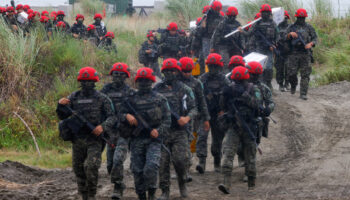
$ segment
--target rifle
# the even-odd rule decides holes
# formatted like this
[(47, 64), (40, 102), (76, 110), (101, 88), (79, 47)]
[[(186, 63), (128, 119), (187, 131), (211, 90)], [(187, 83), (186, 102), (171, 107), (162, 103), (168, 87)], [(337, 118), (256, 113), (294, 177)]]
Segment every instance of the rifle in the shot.
[[(264, 42), (266, 46), (271, 47), (272, 47), (275, 45), (270, 41), (262, 34), (260, 30), (257, 30), (256, 33), (263, 41)], [(277, 48), (273, 48), (273, 52), (278, 56), (280, 56), (281, 53), (280, 52)]]
[(242, 117), (239, 112), (234, 103), (231, 103), (230, 106), (233, 110), (233, 112), (227, 112), (223, 114), (227, 116), (230, 118), (234, 117), (242, 127), (244, 130), (244, 131), (248, 133), (252, 140), (253, 140), (260, 155), (262, 155), (262, 151), (259, 147), (256, 141), (256, 137), (254, 133), (252, 132), (250, 128), (247, 124), (242, 118)]
[[(307, 45), (302, 34), (298, 31), (296, 30), (295, 26), (292, 26), (292, 32), (293, 30), (296, 34), (297, 32), (298, 38), (292, 40), (292, 46), (296, 46), (299, 42), (302, 43), (303, 47), (305, 47)], [(311, 49), (306, 50), (310, 53), (311, 61), (311, 63), (314, 63), (313, 53), (312, 49)]]
[[(65, 108), (66, 108), (71, 112), (72, 116), (74, 116), (83, 124), (79, 127), (74, 127), (70, 126), (70, 127), (74, 133), (78, 132), (80, 128), (84, 125), (86, 125), (91, 132), (97, 127), (95, 126), (91, 123), (84, 117), (81, 115), (76, 111), (75, 111), (68, 106), (65, 106)], [(101, 134), (100, 136), (110, 147), (115, 148), (115, 145), (110, 142), (104, 135), (105, 134)]]

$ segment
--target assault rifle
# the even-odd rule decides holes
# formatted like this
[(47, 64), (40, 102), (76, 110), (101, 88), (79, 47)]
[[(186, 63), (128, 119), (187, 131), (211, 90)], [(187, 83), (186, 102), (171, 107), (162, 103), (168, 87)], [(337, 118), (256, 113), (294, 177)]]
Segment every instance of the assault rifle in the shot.
[(244, 131), (248, 133), (252, 140), (253, 140), (260, 155), (262, 155), (262, 151), (259, 147), (256, 141), (257, 138), (256, 137), (254, 133), (253, 133), (248, 125), (243, 119), (239, 112), (234, 103), (231, 103), (230, 106), (231, 110), (223, 114), (227, 116), (227, 117), (231, 119), (234, 118), (242, 127)]
[[(262, 40), (266, 46), (271, 47), (272, 47), (275, 45), (270, 41), (262, 34), (260, 30), (257, 30), (256, 33)], [(273, 48), (273, 52), (278, 56), (280, 56), (281, 53), (280, 52), (277, 48)]]
[[(193, 136), (193, 134), (192, 134), (190, 124), (185, 124), (187, 125), (184, 125), (185, 130), (187, 134), (191, 137), (191, 135), (193, 140), (194, 139)], [(170, 111), (172, 116), (178, 121), (181, 117), (180, 115), (171, 109), (171, 106), (170, 107)], [(184, 95), (183, 99), (182, 100), (183, 106), (185, 111), (186, 109), (187, 111), (187, 105), (186, 101), (187, 95)], [(171, 105), (171, 104), (169, 101), (169, 105)]]
[[(78, 133), (81, 128), (85, 125), (91, 132), (97, 127), (88, 121), (85, 117), (81, 115), (76, 111), (72, 109), (68, 106), (65, 106), (72, 115), (73, 116), (77, 118), (80, 123), (75, 120), (69, 120), (68, 124), (67, 125), (71, 130), (74, 133)], [(103, 133), (99, 136), (103, 139), (102, 140), (106, 142), (110, 147), (115, 148), (115, 145), (108, 140), (104, 135)]]
[[(303, 46), (304, 47), (307, 45), (302, 34), (298, 31), (296, 30), (295, 26), (292, 26), (292, 31), (296, 33), (297, 33), (298, 37), (292, 40), (292, 42), (291, 42), (293, 47), (297, 45), (299, 43), (301, 43)], [(306, 50), (310, 53), (311, 61), (311, 63), (314, 63), (313, 53), (312, 49), (311, 49)]]

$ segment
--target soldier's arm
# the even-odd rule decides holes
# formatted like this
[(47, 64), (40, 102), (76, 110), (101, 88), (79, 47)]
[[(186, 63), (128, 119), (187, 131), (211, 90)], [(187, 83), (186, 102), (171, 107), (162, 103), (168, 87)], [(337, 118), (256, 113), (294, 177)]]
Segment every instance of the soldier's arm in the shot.
[(185, 86), (186, 93), (187, 97), (186, 101), (188, 113), (187, 116), (191, 118), (189, 119), (194, 119), (198, 112), (195, 101), (195, 97), (193, 92), (192, 89), (187, 86)]
[(103, 112), (105, 116), (105, 121), (100, 125), (102, 126), (104, 131), (109, 131), (114, 127), (118, 120), (113, 103), (108, 97), (104, 95), (105, 98), (103, 100)]
[(273, 112), (275, 107), (275, 104), (272, 97), (272, 93), (270, 89), (266, 86), (263, 87), (265, 87), (264, 102), (266, 107), (269, 107), (270, 111)]
[(66, 119), (71, 116), (72, 113), (64, 107), (66, 107), (67, 106), (71, 108), (71, 109), (75, 109), (72, 106), (72, 98), (73, 100), (72, 95), (73, 97), (74, 93), (70, 95), (66, 98), (71, 102), (69, 104), (65, 105), (64, 105), (58, 103), (57, 105), (56, 112), (60, 120), (62, 120)]
[(259, 89), (255, 86), (254, 85), (249, 95), (245, 97), (245, 101), (249, 107), (253, 108), (255, 110), (259, 110), (259, 101), (263, 100), (262, 99), (262, 95)]
[(160, 136), (164, 136), (166, 132), (167, 132), (171, 125), (171, 117), (170, 108), (166, 99), (167, 98), (163, 98), (162, 101), (161, 106), (162, 116), (162, 120), (160, 125), (157, 129), (158, 132)]
[(204, 94), (204, 88), (202, 83), (198, 80), (198, 84), (196, 88), (195, 87), (196, 92), (197, 104), (199, 114), (203, 117), (204, 121), (209, 121), (210, 119), (210, 115), (207, 106)]
[(222, 34), (224, 26), (224, 21), (221, 21), (220, 24), (219, 24), (214, 32), (214, 33), (211, 39), (210, 46), (211, 49), (218, 50), (218, 46), (223, 36)]
[(318, 41), (318, 37), (316, 32), (314, 28), (310, 25), (309, 24), (310, 30), (311, 42), (313, 42), (313, 48), (316, 44), (317, 46)]

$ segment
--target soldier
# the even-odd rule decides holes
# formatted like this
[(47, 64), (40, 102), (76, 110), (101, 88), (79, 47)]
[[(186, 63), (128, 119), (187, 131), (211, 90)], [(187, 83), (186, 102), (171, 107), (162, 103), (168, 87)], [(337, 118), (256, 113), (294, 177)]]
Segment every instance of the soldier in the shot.
[(57, 22), (56, 26), (56, 30), (57, 32), (68, 33), (69, 30), (68, 29), (66, 26), (66, 24), (62, 21), (58, 21), (60, 22)]
[(99, 47), (103, 48), (107, 51), (109, 52), (114, 51), (112, 52), (117, 53), (117, 47), (115, 43), (114, 44), (113, 40), (115, 37), (114, 33), (112, 32), (106, 32), (108, 33), (104, 36), (99, 45)]
[(84, 20), (85, 19), (83, 15), (79, 14), (77, 14), (76, 19), (76, 23), (74, 23), (71, 29), (71, 32), (74, 38), (80, 39), (85, 38), (87, 29), (85, 25), (83, 24)]
[(22, 4), (18, 4), (16, 7), (17, 14), (19, 14), (23, 12), (24, 12), (23, 5)]
[[(197, 58), (200, 66), (200, 73), (196, 77), (204, 73), (205, 71), (205, 58), (203, 57), (202, 50), (202, 43), (201, 32), (201, 28), (197, 28), (193, 30), (191, 34), (192, 39), (191, 44), (191, 55)], [(197, 27), (202, 19), (202, 17), (198, 17), (196, 21), (196, 25)], [(203, 9), (203, 13), (205, 13), (204, 11)]]
[(13, 31), (18, 31), (18, 25), (17, 20), (15, 15), (15, 11), (13, 7), (11, 6), (10, 6), (6, 8), (6, 17), (4, 18), (6, 23), (10, 28)]
[(216, 28), (223, 18), (220, 13), (221, 9), (222, 11), (222, 6), (221, 2), (217, 1), (214, 1), (210, 6), (209, 11), (207, 6), (203, 9), (207, 10), (207, 15), (200, 25), (200, 37), (202, 41), (202, 52), (204, 59), (205, 57), (206, 59), (210, 52), (210, 41), (213, 35)]
[[(219, 113), (224, 109), (220, 103), (223, 97), (223, 88), (229, 85), (229, 81), (226, 79), (224, 74), (222, 73), (223, 63), (221, 55), (215, 53), (211, 53), (208, 57), (205, 64), (208, 64), (209, 72), (204, 74), (200, 77), (200, 81), (203, 83), (204, 89), (204, 94), (208, 108), (210, 116), (210, 124), (212, 137), (211, 152), (214, 158), (214, 167), (216, 172), (220, 172), (221, 164), (221, 159), (222, 155), (221, 151), (222, 147), (222, 142), (225, 134), (218, 125), (217, 121)], [(200, 173), (204, 173), (205, 171), (207, 152), (207, 147), (208, 131), (200, 129), (200, 131), (197, 143), (197, 156), (199, 159), (199, 163), (195, 169)]]
[(252, 84), (248, 83), (249, 75), (247, 68), (241, 66), (233, 69), (231, 77), (234, 81), (232, 84), (224, 88), (224, 98), (223, 103), (225, 107), (226, 120), (228, 120), (230, 127), (228, 131), (226, 132), (223, 147), (223, 160), (222, 173), (224, 177), (223, 184), (218, 185), (219, 190), (226, 194), (230, 193), (231, 180), (234, 156), (237, 152), (238, 146), (240, 142), (243, 144), (243, 150), (246, 163), (245, 166), (245, 173), (248, 177), (248, 190), (254, 189), (256, 176), (256, 139), (257, 125), (255, 120), (259, 107), (258, 102), (260, 98), (259, 90)]
[(230, 71), (231, 72), (225, 75), (227, 80), (232, 81), (232, 79), (230, 78), (232, 74), (231, 73), (234, 68), (238, 66), (245, 66), (245, 62), (243, 57), (239, 55), (234, 55), (236, 56), (232, 56), (228, 65), (228, 67)]
[(317, 43), (317, 35), (314, 28), (309, 24), (305, 22), (306, 17), (308, 16), (306, 10), (301, 8), (302, 9), (298, 9), (295, 15), (297, 18), (296, 22), (287, 28), (285, 38), (291, 46), (291, 51), (288, 57), (288, 71), (289, 81), (291, 85), (291, 94), (295, 94), (296, 90), (296, 87), (298, 83), (298, 79), (297, 75), (299, 70), (301, 75), (300, 88), (300, 98), (307, 101), (307, 94), (309, 85), (310, 75), (312, 71), (311, 61), (313, 63), (312, 53), (312, 49)]
[(255, 47), (257, 52), (268, 56), (266, 67), (264, 71), (263, 77), (263, 81), (272, 91), (272, 86), (271, 82), (273, 77), (273, 56), (276, 51), (276, 43), (278, 39), (278, 29), (276, 23), (273, 21), (271, 16), (272, 14), (271, 5), (265, 4), (261, 6), (260, 12), (262, 19), (253, 25), (249, 34), (251, 37), (253, 33), (253, 40), (256, 46)]
[(129, 1), (128, 6), (126, 10), (126, 14), (130, 17), (134, 16), (133, 15), (136, 11), (134, 7), (133, 8), (131, 1), (130, 3)]
[(57, 12), (56, 18), (57, 16), (57, 19), (56, 24), (61, 21), (65, 23), (65, 28), (66, 26), (67, 30), (70, 30), (70, 26), (69, 23), (64, 20), (65, 15), (64, 11), (60, 10)]
[(171, 126), (168, 135), (164, 139), (164, 143), (168, 149), (168, 151), (164, 148), (162, 152), (160, 168), (160, 180), (159, 184), (162, 191), (162, 196), (158, 199), (163, 200), (168, 200), (170, 195), (170, 162), (172, 162), (176, 172), (180, 191), (181, 197), (187, 197), (186, 178), (186, 172), (188, 168), (189, 158), (189, 151), (188, 134), (185, 129), (185, 125), (190, 125), (190, 121), (197, 115), (197, 109), (195, 103), (194, 95), (191, 89), (179, 80), (181, 69), (177, 60), (172, 58), (164, 60), (163, 65), (161, 70), (164, 76), (164, 80), (156, 85), (153, 90), (163, 95), (167, 98), (170, 107), (170, 111), (172, 115), (171, 120)]
[(167, 26), (167, 29), (161, 36), (159, 48), (161, 57), (165, 60), (165, 59), (170, 58), (180, 58), (182, 53), (180, 50), (180, 46), (184, 43), (183, 37), (180, 36), (178, 32), (178, 26), (176, 23), (172, 22)]
[(56, 18), (57, 13), (54, 11), (53, 10), (50, 14), (50, 20), (53, 25), (55, 25), (57, 22), (57, 16)]
[(161, 75), (159, 67), (158, 58), (159, 57), (158, 50), (158, 46), (155, 41), (156, 36), (154, 34), (151, 30), (147, 34), (147, 38), (148, 40), (143, 43), (140, 49), (138, 55), (140, 64), (141, 62), (146, 67), (152, 68), (155, 73), (155, 75), (161, 78)]
[[(197, 79), (192, 76), (192, 71), (194, 67), (194, 64), (192, 59), (188, 57), (184, 57), (179, 60), (181, 64), (182, 77), (181, 81), (191, 88), (194, 93), (197, 108), (198, 112), (197, 116), (192, 120), (193, 124), (193, 134), (196, 140), (198, 138), (198, 134), (201, 122), (203, 124), (204, 131), (209, 131), (210, 127), (209, 120), (210, 120), (210, 116), (207, 107), (206, 101), (204, 96), (203, 85), (200, 80)], [(192, 142), (191, 146), (194, 145), (195, 145), (196, 141), (191, 141), (191, 137), (189, 137), (189, 142)], [(193, 148), (191, 147), (191, 153), (195, 153), (195, 147)], [(191, 178), (188, 174), (188, 180), (191, 180)], [(191, 164), (192, 163), (190, 163), (189, 168)]]
[(49, 24), (49, 19), (48, 17), (44, 15), (45, 16), (41, 16), (40, 20), (39, 20), (42, 24), (43, 25), (46, 32), (47, 33), (52, 29), (51, 24), (50, 22)]
[[(107, 145), (107, 170), (111, 177), (111, 181), (114, 186), (114, 190), (111, 198), (118, 200), (122, 198), (125, 185), (123, 181), (124, 175), (124, 170), (123, 166), (126, 159), (128, 149), (129, 139), (121, 136), (120, 129), (114, 127), (109, 135), (110, 137), (110, 141), (115, 145), (116, 145), (115, 149)], [(112, 77), (113, 82), (107, 84), (102, 88), (101, 92), (109, 97), (112, 101), (117, 114), (121, 110), (121, 106), (124, 101), (129, 97), (134, 95), (135, 91), (126, 84), (125, 80), (130, 77), (127, 64), (123, 63), (114, 63), (109, 73)]]
[(0, 7), (0, 18), (5, 19), (6, 13), (6, 8)]
[(24, 5), (23, 8), (24, 12), (27, 12), (30, 8), (30, 6), (28, 5)]
[(227, 35), (242, 25), (236, 20), (237, 14), (238, 16), (238, 11), (236, 7), (229, 7), (226, 12), (226, 17), (220, 22), (215, 31), (211, 40), (211, 52), (217, 52), (223, 57), (224, 65), (224, 72), (227, 73), (231, 72), (233, 70), (229, 70), (228, 66), (230, 59), (233, 55), (243, 55), (244, 43), (245, 43), (244, 39), (244, 35), (240, 33), (236, 33), (236, 34), (229, 37), (230, 38), (225, 38), (225, 35)]
[(87, 119), (87, 121), (97, 127), (92, 131), (85, 125), (82, 126), (77, 133), (73, 135), (72, 159), (73, 165), (73, 170), (76, 176), (79, 194), (83, 200), (94, 200), (96, 193), (98, 181), (98, 171), (101, 164), (101, 158), (103, 142), (100, 136), (103, 132), (110, 131), (116, 121), (113, 106), (111, 100), (103, 94), (95, 90), (95, 82), (99, 81), (98, 73), (94, 68), (88, 67), (84, 67), (79, 71), (78, 80), (81, 85), (81, 90), (72, 93), (69, 97), (60, 99), (56, 111), (60, 119), (67, 119), (72, 113), (67, 111), (65, 106), (68, 106)]
[(88, 24), (87, 31), (86, 40), (91, 42), (91, 43), (97, 47), (99, 45), (100, 41), (95, 25), (91, 24), (89, 26)]
[[(161, 155), (162, 141), (166, 134), (167, 130), (170, 126), (171, 122), (171, 118), (169, 110), (169, 106), (166, 98), (156, 92), (152, 92), (152, 83), (155, 82), (155, 77), (153, 74), (153, 70), (149, 68), (140, 68), (137, 72), (135, 79), (138, 89), (135, 95), (129, 97), (127, 101), (131, 104), (138, 113), (148, 124), (152, 130), (141, 129), (139, 134), (132, 135), (130, 143), (131, 161), (132, 171), (134, 175), (135, 190), (140, 200), (146, 200), (146, 193), (148, 190), (148, 200), (155, 200), (155, 196), (157, 185), (157, 179), (159, 168)], [(140, 121), (136, 119), (136, 114), (126, 106), (121, 106), (121, 123), (127, 123), (133, 127), (142, 126)]]
[(101, 41), (103, 37), (107, 34), (107, 30), (105, 25), (103, 21), (102, 20), (102, 15), (98, 13), (97, 12), (94, 16), (94, 18), (95, 22), (93, 24), (96, 28), (98, 36), (100, 39)]
[(285, 11), (285, 17), (283, 22), (282, 22), (278, 25), (279, 33), (279, 39), (277, 45), (277, 49), (279, 50), (281, 54), (277, 56), (276, 57), (276, 61), (275, 65), (276, 71), (276, 80), (279, 85), (279, 91), (284, 92), (288, 89), (290, 89), (288, 80), (287, 69), (287, 58), (289, 50), (289, 45), (284, 38), (285, 32), (289, 25), (288, 19), (289, 21), (290, 17), (287, 11)]

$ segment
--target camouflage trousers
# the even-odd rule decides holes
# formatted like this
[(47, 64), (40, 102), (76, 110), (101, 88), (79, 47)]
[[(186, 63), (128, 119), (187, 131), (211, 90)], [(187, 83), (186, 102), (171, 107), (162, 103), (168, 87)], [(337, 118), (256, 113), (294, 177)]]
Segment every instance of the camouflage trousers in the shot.
[(149, 189), (157, 189), (157, 182), (161, 153), (161, 142), (158, 140), (147, 138), (138, 137), (136, 138), (132, 138), (130, 144), (131, 150), (130, 148), (131, 154), (131, 162), (132, 170), (134, 177), (135, 189), (137, 194), (142, 194)]
[(276, 80), (279, 85), (284, 86), (288, 85), (289, 83), (288, 79), (287, 66), (287, 56), (285, 55), (281, 56), (276, 57), (276, 61), (275, 65), (276, 71)]
[(311, 62), (311, 58), (309, 54), (305, 53), (293, 53), (289, 55), (288, 60), (288, 74), (290, 83), (292, 88), (296, 87), (298, 84), (298, 71), (300, 71), (301, 78), (300, 83), (300, 94), (303, 95), (307, 95), (308, 90), (309, 86), (310, 77), (312, 70)]
[(163, 147), (161, 153), (160, 168), (159, 172), (160, 178), (159, 185), (161, 189), (170, 188), (170, 163), (172, 162), (176, 172), (178, 180), (178, 182), (184, 182), (189, 163), (189, 157), (188, 157), (190, 149), (189, 150), (188, 135), (185, 130), (170, 130), (168, 136), (164, 142), (165, 145), (171, 153), (171, 156)]
[(78, 185), (78, 192), (81, 194), (86, 194), (86, 193), (90, 196), (94, 196), (96, 195), (98, 180), (98, 171), (101, 164), (101, 157), (102, 141), (99, 139), (88, 140), (86, 139), (77, 139), (73, 142), (72, 151), (72, 156), (73, 170), (76, 176), (76, 180)]
[(224, 64), (224, 68), (223, 69), (225, 74), (229, 73), (230, 72), (228, 67), (230, 60), (231, 57), (235, 55), (242, 55), (242, 53), (240, 52), (234, 52), (227, 47), (228, 46), (221, 45), (220, 44), (218, 53), (222, 56)]
[(260, 53), (264, 55), (268, 56), (267, 62), (263, 72), (263, 83), (265, 83), (271, 90), (272, 88), (272, 82), (271, 84), (273, 77), (273, 73), (274, 57), (274, 53), (269, 50), (265, 51), (267, 50), (262, 51), (262, 50), (259, 51), (258, 49), (258, 53)]
[(256, 177), (256, 147), (255, 143), (251, 138), (248, 133), (245, 132), (239, 128), (235, 127), (231, 128), (226, 132), (223, 144), (223, 156), (222, 173), (225, 175), (231, 175), (233, 167), (233, 161), (235, 155), (238, 151), (240, 143), (242, 143), (243, 152), (245, 163), (245, 175), (249, 176)]
[[(121, 137), (119, 137), (115, 148), (113, 149), (109, 146), (107, 146), (107, 150), (112, 149), (110, 155), (111, 157), (112, 155), (112, 167), (110, 175), (111, 175), (111, 183), (113, 183), (123, 185), (124, 173), (124, 163), (126, 159), (129, 145), (129, 140), (125, 138)], [(107, 159), (108, 161), (108, 156)]]
[(150, 61), (144, 65), (146, 66), (144, 67), (148, 67), (152, 69), (153, 69), (154, 72), (156, 76), (159, 76), (157, 77), (162, 78), (159, 66), (158, 59), (155, 61)]

